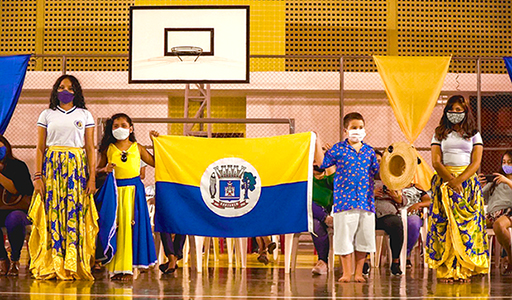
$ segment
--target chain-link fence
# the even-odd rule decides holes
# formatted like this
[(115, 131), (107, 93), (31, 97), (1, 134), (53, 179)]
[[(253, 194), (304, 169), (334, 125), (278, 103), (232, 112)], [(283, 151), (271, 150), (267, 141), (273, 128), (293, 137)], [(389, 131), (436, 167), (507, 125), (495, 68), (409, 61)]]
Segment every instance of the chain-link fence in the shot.
[[(389, 104), (382, 82), (371, 56), (348, 57), (278, 56), (260, 56), (251, 56), (251, 66), (258, 65), (258, 70), (280, 70), (263, 72), (251, 72), (250, 84), (212, 84), (212, 118), (226, 119), (277, 118), (295, 120), (295, 132), (316, 131), (323, 141), (333, 144), (341, 139), (343, 132), (340, 128), (341, 116), (349, 112), (358, 111), (365, 117), (368, 136), (365, 140), (372, 146), (383, 149), (393, 142), (405, 140)], [(95, 118), (106, 118), (121, 111), (133, 118), (184, 118), (184, 84), (128, 84), (127, 55), (88, 55), (78, 56), (54, 55), (50, 57), (38, 56), (33, 58), (25, 80), (22, 95), (6, 133), (7, 137), (15, 147), (14, 154), (28, 163), (30, 169), (34, 167), (36, 135), (36, 122), (40, 112), (48, 107), (50, 91), (55, 80), (63, 73), (75, 75), (81, 82), (87, 106)], [(512, 114), (512, 85), (504, 67), (502, 58), (458, 58), (454, 56), (437, 104), (425, 128), (415, 142), (415, 146), (426, 161), (430, 162), (430, 140), (442, 114), (444, 104), (451, 95), (461, 94), (469, 99), (483, 136), (485, 146), (482, 171), (488, 173), (498, 170), (501, 162), (501, 153), (511, 146), (512, 136), (511, 118)], [(214, 136), (223, 137), (243, 137), (270, 136), (289, 133), (272, 124), (248, 125), (224, 124), (212, 124)], [(144, 124), (136, 124), (136, 133), (142, 144), (150, 145), (148, 134), (150, 130), (156, 129), (165, 134), (182, 134), (184, 125)], [(341, 70), (337, 72), (307, 71), (288, 71), (286, 63), (293, 60), (294, 70), (308, 70), (311, 63), (326, 60), (337, 62)], [(92, 64), (112, 64), (108, 71), (87, 71)], [(365, 65), (365, 72), (358, 72), (360, 65)], [(503, 67), (497, 74), (496, 67), (500, 63)], [(61, 72), (44, 70), (53, 70), (60, 65)], [(470, 70), (462, 73), (458, 70)]]

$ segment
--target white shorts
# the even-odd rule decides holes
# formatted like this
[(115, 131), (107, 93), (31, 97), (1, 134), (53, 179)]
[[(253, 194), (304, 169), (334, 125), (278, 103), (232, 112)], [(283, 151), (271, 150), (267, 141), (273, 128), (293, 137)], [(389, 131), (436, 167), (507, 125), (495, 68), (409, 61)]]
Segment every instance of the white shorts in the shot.
[(333, 219), (334, 236), (333, 237), (333, 246), (335, 255), (347, 255), (353, 253), (354, 249), (359, 252), (376, 252), (375, 219), (375, 214), (370, 212), (358, 209), (354, 209), (334, 214)]

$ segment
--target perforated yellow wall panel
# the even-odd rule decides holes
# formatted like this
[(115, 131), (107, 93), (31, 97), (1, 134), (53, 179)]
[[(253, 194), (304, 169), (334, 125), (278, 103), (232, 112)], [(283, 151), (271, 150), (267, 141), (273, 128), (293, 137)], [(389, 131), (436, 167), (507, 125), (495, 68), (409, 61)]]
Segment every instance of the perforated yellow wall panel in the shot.
[[(285, 54), (285, 6), (286, 0), (190, 0), (135, 0), (136, 5), (250, 5), (250, 55), (281, 55)], [(251, 72), (262, 71), (284, 71), (284, 59), (272, 59), (265, 58), (261, 59), (252, 59), (250, 66)]]
[[(511, 56), (512, 26), (512, 6), (510, 1), (490, 0), (479, 1), (475, 0), (434, 1), (408, 0), (399, 0), (397, 8), (399, 34), (398, 49), (400, 55), (433, 55), (474, 56)], [(500, 73), (506, 72), (502, 61), (497, 61), (481, 65), (484, 72)], [(475, 72), (475, 62), (468, 61), (457, 65), (453, 71), (464, 72)]]
[[(114, 1), (108, 0), (83, 1), (71, 0), (45, 0), (44, 31), (44, 54), (53, 54), (69, 53), (82, 54), (100, 53), (105, 54), (124, 54), (128, 53), (129, 25), (129, 7), (133, 4), (134, 0), (118, 0)], [(127, 70), (127, 58), (79, 58), (67, 60), (68, 70), (106, 70), (116, 71)], [(61, 58), (49, 59), (44, 63), (51, 69), (60, 70)]]
[[(0, 19), (0, 54), (26, 53), (49, 54), (127, 54), (129, 45), (129, 6), (134, 5), (251, 5), (251, 29), (250, 54), (255, 55), (396, 55), (438, 55), (498, 57), (511, 56), (510, 43), (512, 39), (512, 5), (510, 1), (486, 0), (423, 1), (417, 0), (180, 0), (1, 0), (0, 5), (2, 12)], [(339, 59), (319, 58), (272, 58), (252, 58), (250, 71), (339, 71)], [(67, 61), (67, 70), (94, 70), (127, 71), (127, 58), (94, 58), (72, 58)], [(30, 69), (61, 71), (62, 58), (37, 59), (36, 67), (31, 60)], [(374, 64), (371, 60), (345, 59), (345, 69), (349, 71), (375, 71)], [(475, 62), (470, 60), (451, 64), (450, 72), (476, 72)], [(482, 64), (483, 72), (505, 73), (503, 62), (499, 59)]]
[[(1, 12), (0, 17), (0, 55), (16, 53), (19, 54), (31, 54), (35, 53), (36, 21), (36, 0), (26, 0), (22, 1), (16, 0), (1, 0), (0, 3)], [(30, 68), (33, 69), (33, 63)]]
[[(370, 55), (374, 54), (385, 55), (387, 46), (386, 29), (387, 10), (386, 0), (344, 0), (340, 1), (326, 0), (321, 1), (305, 0), (288, 0), (286, 4), (286, 55)], [(286, 69), (292, 71), (339, 71), (339, 59), (313, 59), (297, 58), (286, 60)], [(346, 65), (350, 71), (374, 71), (364, 65), (359, 64), (351, 66), (350, 63)]]

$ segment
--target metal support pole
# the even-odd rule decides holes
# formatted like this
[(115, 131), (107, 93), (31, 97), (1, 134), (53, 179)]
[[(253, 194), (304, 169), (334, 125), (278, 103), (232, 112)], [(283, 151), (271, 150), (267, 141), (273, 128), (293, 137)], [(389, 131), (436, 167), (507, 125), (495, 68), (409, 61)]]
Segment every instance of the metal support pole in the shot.
[(477, 62), (477, 128), (480, 133), (482, 130), (481, 123), (481, 59), (482, 58), (478, 57)]
[(67, 71), (67, 58), (64, 54), (64, 56), (62, 56), (62, 75), (65, 75)]
[[(482, 132), (481, 111), (481, 59), (479, 56), (477, 59), (477, 128), (480, 133)], [(478, 170), (478, 173), (481, 173), (481, 163)]]
[(339, 111), (340, 125), (339, 129), (340, 131), (339, 135), (340, 137), (340, 141), (342, 141), (344, 137), (344, 128), (343, 124), (344, 110), (344, 61), (343, 57), (340, 57), (340, 84), (339, 105)]

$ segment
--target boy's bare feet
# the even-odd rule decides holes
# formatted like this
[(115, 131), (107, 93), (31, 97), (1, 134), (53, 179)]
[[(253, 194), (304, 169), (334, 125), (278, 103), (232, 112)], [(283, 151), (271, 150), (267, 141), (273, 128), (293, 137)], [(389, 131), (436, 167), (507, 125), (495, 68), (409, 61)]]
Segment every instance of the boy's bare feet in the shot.
[(347, 283), (351, 281), (351, 276), (345, 277), (347, 276), (343, 276), (337, 281), (343, 283)]
[(363, 277), (363, 275), (355, 275), (354, 280), (354, 281), (359, 283), (363, 283), (367, 282), (366, 278)]

